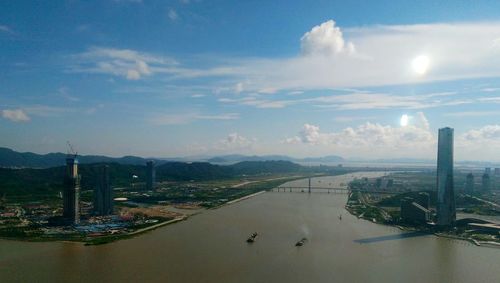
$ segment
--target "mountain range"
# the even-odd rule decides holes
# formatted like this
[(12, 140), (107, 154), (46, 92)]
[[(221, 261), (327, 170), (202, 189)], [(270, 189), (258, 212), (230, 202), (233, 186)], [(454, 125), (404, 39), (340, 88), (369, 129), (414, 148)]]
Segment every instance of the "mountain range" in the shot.
[[(103, 163), (115, 163), (127, 165), (143, 165), (149, 160), (154, 160), (157, 165), (173, 162), (207, 162), (215, 164), (233, 164), (245, 161), (276, 161), (307, 162), (341, 162), (345, 161), (342, 157), (336, 156), (330, 156), (315, 158), (297, 158), (281, 155), (250, 156), (235, 154), (228, 155), (200, 158), (187, 157), (183, 158), (146, 158), (134, 156), (112, 157), (97, 155), (78, 155), (78, 159), (80, 164)], [(60, 166), (64, 166), (67, 154), (61, 153), (38, 154), (30, 152), (18, 152), (8, 148), (0, 147), (0, 167), (13, 168), (47, 168)]]

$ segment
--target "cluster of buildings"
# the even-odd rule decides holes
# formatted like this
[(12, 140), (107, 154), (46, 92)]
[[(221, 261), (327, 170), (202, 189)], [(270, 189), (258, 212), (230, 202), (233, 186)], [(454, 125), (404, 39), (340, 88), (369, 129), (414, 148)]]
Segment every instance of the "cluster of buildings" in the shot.
[[(437, 217), (437, 225), (443, 227), (448, 227), (453, 225), (456, 220), (456, 212), (453, 176), (453, 153), (454, 129), (447, 127), (439, 129), (438, 136), (437, 176), (437, 203), (436, 207)], [(429, 200), (429, 195), (419, 194), (418, 199), (403, 199), (401, 206), (401, 217), (405, 222), (418, 223), (425, 223), (430, 221)]]
[[(73, 156), (68, 156), (66, 160), (66, 171), (64, 179), (63, 200), (63, 218), (65, 223), (70, 224), (78, 224), (80, 221), (80, 185), (81, 177), (78, 173), (78, 160), (75, 155)], [(93, 211), (94, 215), (100, 216), (104, 216), (113, 214), (113, 191), (110, 184), (109, 171), (109, 165), (103, 165), (99, 168), (98, 183), (94, 190)], [(153, 190), (155, 187), (155, 167), (153, 161), (147, 161), (146, 190)]]
[[(436, 207), (437, 219), (436, 225), (442, 227), (450, 227), (454, 225), (456, 221), (456, 215), (455, 194), (453, 176), (453, 151), (454, 129), (446, 127), (439, 130), (438, 137), (437, 176), (437, 203)], [(429, 195), (425, 193), (420, 193), (415, 199), (411, 198), (406, 198), (401, 201), (401, 217), (405, 222), (412, 223), (417, 223), (424, 224), (430, 221), (431, 216), (429, 208)], [(490, 191), (491, 187), (490, 175), (491, 169), (487, 167), (482, 177), (482, 191), (486, 192)], [(469, 194), (474, 192), (474, 175), (471, 173), (466, 176), (465, 193)], [(495, 168), (495, 173), (500, 174), (500, 168)]]
[[(490, 192), (491, 190), (491, 168), (486, 168), (484, 173), (481, 178), (481, 191), (484, 192)], [(474, 175), (471, 173), (469, 173), (466, 178), (465, 189), (465, 193), (470, 194), (474, 193), (476, 191), (475, 188), (475, 184)], [(500, 175), (500, 168), (495, 168), (494, 173), (494, 175)]]

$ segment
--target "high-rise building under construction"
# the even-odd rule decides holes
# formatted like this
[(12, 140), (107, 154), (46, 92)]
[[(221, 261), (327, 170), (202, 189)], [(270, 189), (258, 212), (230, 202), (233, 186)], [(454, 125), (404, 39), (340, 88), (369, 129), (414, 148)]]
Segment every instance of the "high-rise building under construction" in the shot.
[(76, 156), (68, 156), (66, 160), (66, 171), (64, 180), (63, 199), (63, 216), (66, 222), (73, 224), (78, 224), (80, 220), (79, 202), (80, 190), (80, 175), (78, 175), (78, 161)]
[(98, 181), (94, 191), (94, 210), (95, 214), (100, 215), (108, 215), (113, 214), (113, 200), (112, 189), (110, 184), (109, 173), (109, 165), (104, 165), (99, 168)]

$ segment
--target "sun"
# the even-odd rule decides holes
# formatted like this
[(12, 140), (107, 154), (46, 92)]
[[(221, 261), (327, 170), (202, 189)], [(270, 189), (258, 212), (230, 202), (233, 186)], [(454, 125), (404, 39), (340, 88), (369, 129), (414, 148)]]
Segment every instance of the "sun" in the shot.
[(403, 114), (400, 119), (400, 124), (402, 127), (406, 127), (408, 125), (409, 119), (408, 115), (407, 114)]
[(415, 72), (419, 75), (423, 75), (427, 73), (429, 69), (430, 65), (430, 59), (428, 56), (424, 55), (420, 55), (413, 59), (412, 63), (412, 67)]

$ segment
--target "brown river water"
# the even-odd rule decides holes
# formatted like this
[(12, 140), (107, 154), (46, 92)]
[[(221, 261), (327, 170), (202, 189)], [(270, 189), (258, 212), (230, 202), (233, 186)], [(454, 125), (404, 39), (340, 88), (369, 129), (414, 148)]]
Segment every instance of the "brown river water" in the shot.
[[(393, 227), (380, 225), (356, 218), (344, 210), (347, 194), (268, 192), (249, 199), (216, 209), (205, 211), (182, 222), (161, 228), (133, 238), (99, 246), (86, 246), (76, 243), (51, 242), (39, 243), (0, 240), (0, 282), (500, 282), (500, 249), (474, 246), (467, 242), (405, 232)], [(355, 176), (350, 174), (342, 176), (315, 178), (313, 184), (337, 186), (350, 180)], [(244, 241), (253, 232), (260, 233), (255, 243), (249, 244)], [(305, 236), (309, 240), (301, 247), (296, 247), (295, 243)], [(298, 180), (291, 185), (306, 185), (307, 180)], [(377, 173), (361, 173), (356, 176), (372, 175)]]

